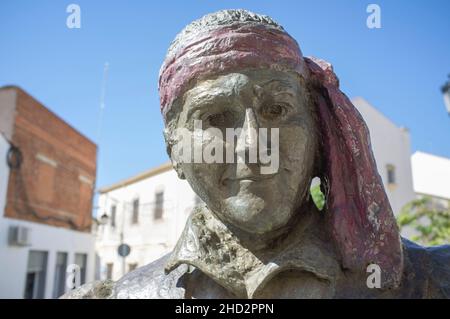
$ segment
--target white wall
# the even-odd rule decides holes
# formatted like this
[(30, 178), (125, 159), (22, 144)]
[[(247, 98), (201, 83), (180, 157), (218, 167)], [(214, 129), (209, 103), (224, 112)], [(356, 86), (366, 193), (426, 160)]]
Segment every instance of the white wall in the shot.
[(413, 179), (415, 192), (421, 195), (428, 195), (439, 198), (450, 200), (450, 159), (429, 154), (422, 152), (415, 152), (411, 158), (413, 175)]
[(0, 135), (4, 135), (7, 139), (11, 140), (13, 133), (15, 112), (17, 95), (15, 88), (11, 87), (6, 87), (0, 88)]
[[(358, 97), (351, 100), (364, 119), (369, 129), (370, 133), (372, 147), (378, 170), (381, 177), (393, 211), (397, 215), (403, 206), (415, 198), (412, 179), (412, 173), (410, 157), (411, 156), (410, 137), (408, 132), (405, 128), (398, 127), (366, 101), (362, 98)], [(392, 165), (395, 167), (396, 185), (388, 185), (387, 180), (387, 165)]]
[(6, 158), (9, 148), (9, 144), (6, 140), (3, 135), (0, 134), (0, 216), (3, 216), (4, 209), (6, 204), (7, 189), (9, 174), (9, 168), (7, 164)]
[[(110, 216), (112, 204), (117, 204), (116, 221), (116, 227), (112, 227), (110, 223), (104, 226), (100, 226), (97, 234), (96, 251), (100, 258), (100, 273), (102, 279), (106, 278), (106, 263), (113, 263), (113, 279), (117, 281), (123, 274), (122, 264), (123, 260), (117, 253), (117, 248), (120, 243), (120, 235), (123, 230), (123, 241), (131, 246), (131, 253), (125, 260), (125, 272), (128, 272), (128, 264), (137, 263), (139, 267), (145, 265), (171, 251), (175, 245), (183, 229), (187, 218), (194, 205), (195, 194), (185, 180), (180, 180), (174, 170), (170, 170), (109, 192), (99, 196), (99, 215), (106, 213)], [(155, 193), (164, 190), (164, 213), (162, 220), (154, 220), (153, 213)], [(132, 201), (139, 196), (140, 201), (139, 223), (135, 225), (131, 224), (132, 210)]]
[[(95, 240), (93, 235), (89, 233), (84, 233), (46, 225), (3, 217), (3, 210), (0, 220), (0, 298), (23, 298), (24, 292), (28, 260), (28, 255), (30, 250), (48, 251), (45, 293), (45, 298), (52, 298), (53, 292), (54, 274), (57, 252), (64, 252), (68, 253), (68, 265), (73, 264), (75, 253), (82, 253), (87, 254), (87, 262), (86, 281), (89, 282), (94, 279), (95, 260), (94, 245)], [(24, 247), (12, 246), (8, 245), (8, 230), (10, 226), (24, 226), (31, 229), (30, 240), (31, 245)]]

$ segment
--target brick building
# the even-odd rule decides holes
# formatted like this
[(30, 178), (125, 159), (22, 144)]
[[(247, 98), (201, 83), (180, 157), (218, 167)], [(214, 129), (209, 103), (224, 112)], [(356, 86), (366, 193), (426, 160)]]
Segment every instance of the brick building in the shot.
[(47, 298), (56, 297), (65, 291), (66, 269), (69, 264), (78, 264), (81, 282), (92, 280), (94, 273), (94, 239), (91, 233), (92, 213), (92, 202), (95, 183), (97, 146), (23, 90), (13, 86), (0, 88), (0, 176), (0, 261), (0, 297), (24, 298)]

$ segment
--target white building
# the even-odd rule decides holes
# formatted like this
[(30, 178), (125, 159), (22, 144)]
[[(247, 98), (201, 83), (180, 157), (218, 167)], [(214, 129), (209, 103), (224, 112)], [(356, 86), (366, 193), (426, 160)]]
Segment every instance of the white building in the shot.
[[(4, 161), (0, 161), (0, 208), (1, 208), (5, 207), (8, 182), (9, 172), (9, 166), (8, 166), (6, 161), (2, 160)], [(7, 158), (7, 154), (10, 146), (8, 142), (4, 136), (0, 134), (0, 158), (4, 159)]]
[[(195, 204), (199, 199), (185, 180), (180, 180), (169, 162), (141, 174), (100, 190), (98, 215), (108, 214), (107, 224), (99, 227), (97, 234), (96, 251), (100, 260), (100, 277), (103, 279), (107, 278), (118, 279), (125, 273), (137, 267), (145, 265), (171, 251), (184, 227), (188, 215)], [(119, 243), (127, 243), (131, 248), (131, 253), (125, 258), (119, 257), (118, 252)]]
[[(98, 215), (109, 215), (109, 220), (105, 225), (100, 227), (97, 235), (96, 250), (100, 260), (100, 279), (112, 278), (114, 281), (130, 270), (148, 263), (171, 251), (183, 229), (187, 218), (192, 208), (199, 199), (192, 190), (187, 182), (178, 178), (170, 163), (168, 163), (136, 176), (100, 190)], [(376, 110), (367, 102), (361, 98), (355, 98), (353, 102), (367, 122), (371, 135), (373, 148), (378, 168), (393, 208), (396, 213), (408, 202), (415, 197), (412, 183), (410, 159), (410, 144), (408, 131), (398, 127)], [(131, 254), (125, 258), (119, 257), (117, 250), (120, 243), (125, 243), (131, 246)]]
[[(7, 298), (19, 299), (24, 298), (59, 298), (67, 289), (66, 281), (68, 277), (66, 273), (67, 266), (73, 264), (80, 266), (80, 283), (94, 281), (95, 262), (94, 241), (92, 234), (80, 234), (80, 232), (31, 222), (12, 219), (0, 216), (0, 234), (2, 234), (0, 244), (0, 299)], [(8, 242), (8, 236), (12, 229), (26, 229), (28, 239), (22, 244)]]
[(429, 196), (437, 203), (447, 206), (450, 199), (450, 159), (422, 152), (415, 152), (411, 157), (413, 176), (414, 189), (415, 189), (417, 196)]

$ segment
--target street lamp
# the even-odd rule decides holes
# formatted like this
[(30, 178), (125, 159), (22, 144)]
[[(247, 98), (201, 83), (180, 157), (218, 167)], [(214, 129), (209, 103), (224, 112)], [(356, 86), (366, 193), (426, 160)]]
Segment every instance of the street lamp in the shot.
[(444, 98), (444, 103), (445, 103), (448, 114), (450, 115), (450, 73), (448, 76), (449, 78), (446, 83), (442, 86), (441, 90), (443, 94)]

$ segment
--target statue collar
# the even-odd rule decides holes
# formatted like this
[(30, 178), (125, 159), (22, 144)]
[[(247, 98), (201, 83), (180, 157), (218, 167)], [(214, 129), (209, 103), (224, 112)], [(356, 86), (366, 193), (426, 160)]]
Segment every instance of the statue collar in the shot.
[(332, 249), (314, 231), (302, 232), (294, 228), (280, 245), (276, 245), (273, 249), (255, 254), (242, 245), (237, 237), (205, 206), (201, 206), (194, 209), (178, 242), (167, 262), (165, 268), (167, 274), (182, 264), (187, 264), (195, 267), (214, 280), (219, 284), (240, 298), (251, 298), (267, 284), (276, 274), (289, 269), (296, 269), (309, 272), (321, 279), (334, 283), (339, 269), (339, 265)]

